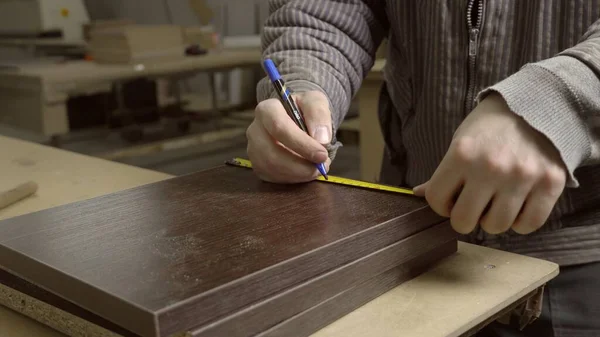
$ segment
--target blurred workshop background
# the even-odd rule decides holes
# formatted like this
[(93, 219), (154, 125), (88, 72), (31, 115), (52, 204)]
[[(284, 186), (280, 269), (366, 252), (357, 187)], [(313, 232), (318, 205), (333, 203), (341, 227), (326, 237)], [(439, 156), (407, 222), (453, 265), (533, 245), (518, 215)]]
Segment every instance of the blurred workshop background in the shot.
[[(224, 160), (237, 156), (246, 157), (245, 130), (251, 121), (256, 100), (256, 84), (264, 75), (261, 65), (260, 33), (268, 12), (268, 0), (0, 0), (0, 135), (36, 142), (70, 151), (176, 175), (186, 174), (222, 164)], [(376, 119), (377, 94), (381, 83), (380, 71), (384, 61), (380, 58), (359, 93), (338, 135), (343, 145), (330, 174), (375, 181), (381, 153), (381, 142)]]

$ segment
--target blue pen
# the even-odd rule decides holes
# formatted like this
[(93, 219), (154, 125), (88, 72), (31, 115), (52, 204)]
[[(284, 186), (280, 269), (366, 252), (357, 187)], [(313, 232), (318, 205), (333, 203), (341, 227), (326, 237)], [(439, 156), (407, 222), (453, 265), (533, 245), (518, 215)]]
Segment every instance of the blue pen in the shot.
[[(291, 96), (290, 92), (287, 88), (276, 67), (272, 60), (268, 59), (264, 61), (265, 69), (273, 85), (281, 100), (284, 107), (288, 114), (296, 124), (299, 127), (308, 134), (309, 133), (302, 115), (299, 109)], [(318, 163), (316, 166), (325, 179), (328, 179), (324, 163)]]

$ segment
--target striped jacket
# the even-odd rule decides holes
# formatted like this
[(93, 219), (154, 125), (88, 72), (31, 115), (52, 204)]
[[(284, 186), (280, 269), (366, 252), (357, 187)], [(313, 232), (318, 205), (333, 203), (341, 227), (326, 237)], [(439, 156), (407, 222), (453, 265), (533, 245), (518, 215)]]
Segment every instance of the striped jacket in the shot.
[[(512, 233), (491, 235), (479, 230), (465, 239), (484, 245), (550, 260), (563, 265), (600, 261), (600, 79), (600, 1), (566, 0), (270, 0), (270, 13), (263, 31), (263, 54), (275, 60), (288, 86), (294, 91), (321, 90), (329, 97), (333, 116), (334, 132), (343, 120), (352, 99), (373, 64), (376, 50), (385, 37), (388, 41), (387, 60), (384, 72), (387, 95), (383, 96), (380, 118), (386, 144), (386, 156), (382, 176), (385, 182), (412, 187), (425, 181), (432, 175), (448, 148), (455, 130), (477, 103), (481, 94), (493, 90), (501, 94), (517, 114), (550, 139), (560, 152), (569, 172), (567, 187), (543, 228), (532, 234), (523, 236)], [(268, 81), (264, 80), (257, 86), (258, 101), (274, 96)]]

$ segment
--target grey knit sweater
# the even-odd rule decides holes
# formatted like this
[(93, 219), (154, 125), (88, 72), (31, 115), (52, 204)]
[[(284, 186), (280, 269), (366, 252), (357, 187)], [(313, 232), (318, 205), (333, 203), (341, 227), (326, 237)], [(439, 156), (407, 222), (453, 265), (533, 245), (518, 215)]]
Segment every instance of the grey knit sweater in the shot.
[[(387, 64), (384, 71), (391, 109), (384, 110), (382, 128), (386, 141), (385, 182), (412, 187), (428, 180), (448, 149), (453, 133), (481, 97), (492, 90), (501, 94), (513, 112), (521, 116), (533, 127), (547, 136), (558, 149), (569, 171), (568, 185), (548, 221), (540, 231), (525, 236), (509, 233), (493, 236), (478, 230), (466, 239), (484, 245), (550, 260), (563, 265), (600, 261), (600, 92), (600, 1), (566, 0), (455, 0), (451, 1), (351, 0), (270, 0), (270, 15), (265, 24), (263, 39), (264, 56), (274, 59), (291, 90), (321, 90), (329, 97), (336, 130), (345, 116), (351, 101), (374, 62), (374, 55), (383, 38), (388, 38)], [(258, 101), (274, 96), (270, 84), (263, 79), (257, 89)]]

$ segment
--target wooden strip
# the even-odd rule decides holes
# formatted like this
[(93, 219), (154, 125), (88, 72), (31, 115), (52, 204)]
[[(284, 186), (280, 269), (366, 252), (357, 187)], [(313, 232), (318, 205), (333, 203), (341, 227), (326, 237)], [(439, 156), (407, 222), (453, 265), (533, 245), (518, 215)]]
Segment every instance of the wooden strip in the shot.
[(353, 288), (345, 291), (293, 317), (278, 324), (254, 337), (304, 337), (310, 335), (379, 296), (399, 285), (423, 273), (443, 259), (457, 251), (457, 241), (450, 241), (426, 252), (396, 267), (376, 276)]
[(259, 333), (272, 326), (328, 299), (343, 290), (352, 288), (369, 279), (374, 275), (378, 275), (394, 267), (416, 258), (422, 254), (450, 241), (456, 241), (456, 233), (448, 223), (442, 223), (391, 245), (341, 267), (326, 273), (297, 286), (291, 288), (264, 301), (252, 305), (240, 311), (211, 324), (201, 327), (191, 333), (195, 337), (246, 337)]
[(115, 161), (135, 157), (144, 156), (165, 151), (170, 151), (195, 146), (200, 146), (214, 142), (231, 140), (246, 134), (246, 128), (236, 128), (222, 130), (205, 132), (199, 134), (195, 134), (183, 136), (172, 139), (162, 140), (141, 145), (134, 146), (105, 153), (99, 154), (96, 157)]
[(37, 183), (33, 181), (27, 181), (29, 182), (22, 183), (6, 191), (0, 192), (0, 209), (7, 207), (33, 194), (37, 191), (38, 187)]
[(294, 185), (263, 184), (250, 170), (225, 166), (167, 180), (100, 197), (0, 221), (0, 266), (25, 279), (129, 331), (145, 337), (166, 336), (191, 329), (234, 312), (309, 279), (362, 257), (446, 220), (433, 212), (422, 199), (317, 182)]

